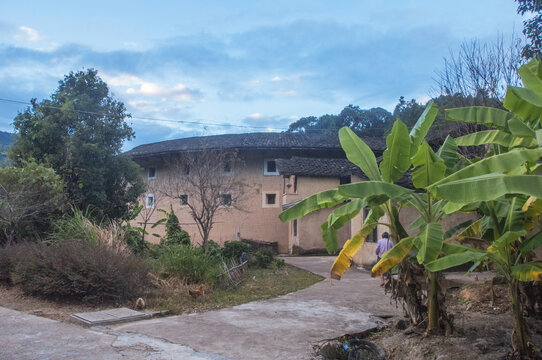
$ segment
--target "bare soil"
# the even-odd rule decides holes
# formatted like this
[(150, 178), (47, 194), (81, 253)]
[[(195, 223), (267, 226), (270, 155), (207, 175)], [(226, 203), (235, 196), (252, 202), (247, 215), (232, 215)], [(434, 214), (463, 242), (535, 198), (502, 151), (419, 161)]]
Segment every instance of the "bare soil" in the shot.
[[(508, 288), (503, 285), (495, 285), (494, 289), (497, 296), (493, 304), (491, 302), (490, 287), (488, 283), (467, 284), (461, 288), (448, 290), (446, 297), (448, 312), (454, 315), (454, 332), (451, 336), (439, 335), (425, 335), (423, 331), (410, 328), (405, 329), (405, 321), (401, 319), (394, 319), (390, 321), (390, 326), (385, 330), (371, 335), (366, 339), (374, 342), (385, 349), (388, 359), (415, 360), (427, 359), (450, 360), (483, 359), (512, 359), (517, 358), (511, 345), (513, 322)], [(527, 321), (531, 330), (532, 344), (539, 350), (542, 346), (542, 319), (527, 317)]]

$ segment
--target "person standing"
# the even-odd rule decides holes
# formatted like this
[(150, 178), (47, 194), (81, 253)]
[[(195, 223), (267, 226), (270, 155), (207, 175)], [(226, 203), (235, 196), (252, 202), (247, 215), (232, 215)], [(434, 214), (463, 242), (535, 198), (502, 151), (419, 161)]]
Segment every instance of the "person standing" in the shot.
[[(382, 239), (378, 240), (376, 248), (377, 261), (380, 261), (381, 257), (394, 246), (393, 242), (389, 239), (389, 235), (387, 231), (382, 234)], [(385, 274), (381, 273), (380, 278), (381, 278), (381, 282), (380, 286), (384, 286), (384, 275)]]

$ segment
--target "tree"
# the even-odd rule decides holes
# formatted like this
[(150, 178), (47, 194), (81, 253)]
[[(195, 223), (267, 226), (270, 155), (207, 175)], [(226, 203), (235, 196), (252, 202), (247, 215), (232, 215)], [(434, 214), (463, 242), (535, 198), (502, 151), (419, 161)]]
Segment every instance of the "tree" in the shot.
[(542, 2), (539, 0), (517, 0), (518, 4), (517, 13), (523, 16), (528, 12), (531, 16), (523, 22), (524, 26), (523, 33), (531, 43), (523, 46), (522, 55), (526, 60), (536, 57), (541, 57), (542, 53)]
[(25, 162), (22, 167), (16, 167), (0, 168), (0, 244), (10, 244), (16, 240), (35, 235), (41, 232), (49, 230), (51, 223), (55, 216), (59, 214), (64, 204), (64, 184), (58, 175), (50, 168), (39, 165), (34, 162)]
[(166, 196), (179, 202), (188, 208), (190, 215), (196, 224), (202, 240), (201, 245), (205, 253), (209, 239), (210, 233), (215, 223), (217, 214), (230, 211), (235, 209), (242, 210), (242, 206), (245, 196), (245, 185), (237, 180), (234, 175), (235, 169), (242, 163), (235, 152), (211, 150), (204, 150), (199, 152), (186, 153), (166, 161), (169, 170), (163, 191)]
[(522, 44), (519, 39), (514, 38), (507, 44), (502, 36), (494, 43), (482, 43), (477, 40), (463, 41), (457, 54), (450, 52), (449, 57), (444, 59), (444, 68), (437, 73), (436, 81), (440, 95), (455, 97), (455, 101), (462, 101), (456, 106), (471, 106), (478, 105), (483, 106), (502, 107), (502, 102), (508, 85), (517, 86), (520, 82), (517, 71), (522, 62), (521, 52)]
[(135, 134), (124, 120), (129, 117), (123, 103), (117, 100), (110, 94), (107, 84), (98, 77), (96, 70), (91, 69), (66, 75), (50, 99), (39, 102), (32, 98), (32, 107), (17, 115), (13, 122), (17, 133), (9, 155), (15, 165), (20, 166), (25, 159), (34, 158), (38, 162), (50, 165), (61, 177), (65, 183), (68, 199), (76, 206), (83, 209), (91, 207), (96, 217), (104, 216), (114, 219), (128, 216), (130, 204), (134, 204), (144, 188), (139, 171), (139, 167), (129, 158), (121, 153), (123, 142), (132, 139)]
[(319, 117), (311, 116), (302, 118), (289, 125), (287, 132), (320, 132), (328, 134), (336, 134), (339, 129), (345, 126), (349, 127), (357, 134), (361, 136), (382, 136), (391, 124), (392, 116), (388, 111), (382, 108), (373, 108), (368, 110), (360, 109), (359, 106), (348, 105), (337, 115), (324, 115)]

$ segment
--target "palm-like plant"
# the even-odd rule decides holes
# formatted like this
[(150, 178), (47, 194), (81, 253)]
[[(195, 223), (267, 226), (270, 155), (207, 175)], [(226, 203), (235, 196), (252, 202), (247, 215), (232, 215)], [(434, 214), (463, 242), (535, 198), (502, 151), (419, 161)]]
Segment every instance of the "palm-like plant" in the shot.
[[(461, 145), (477, 145), (490, 144), (491, 150), (482, 161), (488, 164), (484, 175), (471, 171), (468, 177), (444, 179), (432, 186), (429, 190), (450, 201), (449, 210), (476, 207), (483, 215), (476, 227), (472, 226), (467, 235), (487, 240), (489, 246), (482, 251), (468, 247), (457, 248), (455, 252), (443, 251), (447, 254), (426, 266), (435, 272), (471, 261), (489, 260), (500, 270), (509, 284), (514, 315), (517, 347), (521, 355), (528, 355), (531, 351), (528, 345), (526, 326), (524, 319), (519, 287), (520, 281), (542, 281), (542, 262), (529, 261), (531, 252), (542, 245), (541, 219), (542, 209), (542, 186), (539, 161), (542, 155), (542, 64), (535, 59), (520, 68), (519, 73), (526, 88), (509, 87), (503, 104), (509, 111), (479, 107), (474, 107), (448, 110), (446, 115), (449, 120), (471, 122), (485, 125), (493, 129), (470, 134), (455, 140)], [(460, 236), (456, 239), (461, 241), (464, 237)]]

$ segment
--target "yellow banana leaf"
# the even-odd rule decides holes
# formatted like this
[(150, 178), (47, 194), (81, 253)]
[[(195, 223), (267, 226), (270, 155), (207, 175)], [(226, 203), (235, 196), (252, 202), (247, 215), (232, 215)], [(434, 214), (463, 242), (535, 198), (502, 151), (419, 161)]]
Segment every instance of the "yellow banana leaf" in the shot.
[(400, 263), (408, 254), (414, 246), (413, 237), (408, 237), (403, 239), (398, 243), (394, 247), (384, 254), (378, 263), (372, 268), (371, 273), (372, 276), (376, 276), (386, 272), (390, 270), (394, 266)]
[(542, 262), (531, 262), (526, 264), (517, 265), (512, 267), (512, 276), (522, 281), (542, 281)]
[(352, 259), (355, 254), (362, 246), (364, 242), (367, 235), (363, 232), (364, 228), (361, 230), (345, 243), (341, 251), (335, 260), (331, 268), (330, 274), (332, 279), (340, 280), (342, 276), (350, 266)]

